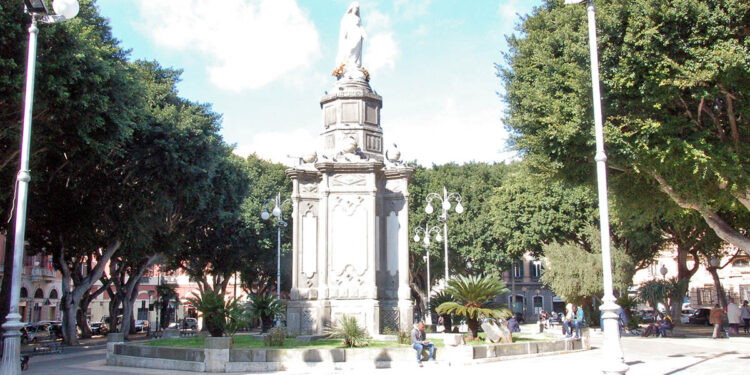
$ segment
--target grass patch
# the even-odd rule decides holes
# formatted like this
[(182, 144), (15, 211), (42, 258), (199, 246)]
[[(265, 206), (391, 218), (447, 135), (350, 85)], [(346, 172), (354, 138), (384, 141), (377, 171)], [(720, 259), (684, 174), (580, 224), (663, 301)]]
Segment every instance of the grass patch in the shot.
[[(306, 342), (300, 342), (293, 338), (288, 338), (284, 341), (284, 345), (280, 347), (264, 347), (264, 343), (262, 339), (257, 339), (251, 336), (245, 335), (234, 336), (232, 348), (239, 349), (259, 349), (263, 348), (270, 349), (276, 349), (280, 348), (289, 349), (301, 349), (326, 348), (330, 349), (337, 348), (343, 348), (342, 340), (338, 339), (325, 339)], [(204, 337), (196, 337), (160, 339), (144, 343), (150, 346), (171, 347), (192, 348), (202, 348), (204, 345)], [(410, 348), (412, 345), (402, 345), (395, 341), (390, 341), (368, 340), (368, 348)], [(444, 343), (442, 339), (432, 340), (436, 347), (443, 347)]]
[[(489, 344), (485, 342), (486, 337), (486, 333), (482, 332), (478, 332), (478, 336), (481, 340), (469, 341), (467, 337), (469, 336), (465, 337), (465, 342), (469, 345), (476, 346)], [(513, 335), (513, 343), (524, 342), (547, 341), (550, 339), (531, 338), (529, 337), (517, 336)]]

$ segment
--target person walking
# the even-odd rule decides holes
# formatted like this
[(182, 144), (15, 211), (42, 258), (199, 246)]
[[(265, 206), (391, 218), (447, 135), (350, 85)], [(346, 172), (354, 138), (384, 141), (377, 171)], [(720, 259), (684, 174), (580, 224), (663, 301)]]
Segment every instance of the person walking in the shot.
[(739, 335), (739, 326), (741, 321), (741, 317), (742, 313), (737, 303), (735, 303), (733, 298), (730, 298), (727, 307), (727, 315), (729, 326), (727, 333), (733, 336)]
[(741, 317), (744, 322), (744, 333), (746, 334), (750, 333), (750, 305), (748, 305), (748, 300), (744, 300), (741, 310)]
[(721, 330), (722, 319), (724, 316), (724, 311), (721, 309), (719, 304), (717, 302), (711, 310), (709, 316), (709, 323), (714, 325), (714, 328), (712, 338), (715, 339), (719, 338), (720, 328)]

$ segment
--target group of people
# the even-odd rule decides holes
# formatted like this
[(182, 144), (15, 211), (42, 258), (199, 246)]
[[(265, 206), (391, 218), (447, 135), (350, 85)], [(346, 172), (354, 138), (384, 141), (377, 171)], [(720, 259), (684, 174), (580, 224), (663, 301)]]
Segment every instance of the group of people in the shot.
[(718, 338), (722, 328), (722, 322), (725, 314), (727, 318), (729, 326), (726, 332), (726, 337), (735, 336), (739, 335), (739, 328), (740, 324), (744, 324), (744, 333), (750, 333), (750, 307), (747, 300), (744, 301), (741, 307), (736, 304), (734, 299), (730, 298), (726, 310), (721, 309), (720, 304), (715, 304), (709, 315), (709, 323), (714, 325), (714, 329), (712, 338)]
[[(562, 333), (567, 338), (579, 338), (581, 329), (584, 325), (585, 321), (583, 308), (570, 303), (566, 305), (566, 312), (564, 315), (560, 314), (559, 321), (562, 321)], [(549, 313), (542, 309), (539, 314), (538, 323), (540, 334), (545, 328), (549, 329), (553, 319), (557, 320), (557, 314), (553, 311)]]
[(648, 325), (642, 335), (643, 337), (647, 337), (653, 334), (660, 337), (667, 337), (666, 331), (674, 329), (674, 322), (672, 317), (667, 314), (663, 314), (657, 311), (654, 316), (654, 322)]

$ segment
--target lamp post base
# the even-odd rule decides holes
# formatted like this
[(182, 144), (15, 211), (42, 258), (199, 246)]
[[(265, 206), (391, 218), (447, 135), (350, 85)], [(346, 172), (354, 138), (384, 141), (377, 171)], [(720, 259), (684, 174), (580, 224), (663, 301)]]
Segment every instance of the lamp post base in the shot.
[(604, 333), (604, 346), (603, 344), (604, 353), (602, 367), (602, 373), (610, 375), (621, 375), (626, 373), (630, 368), (625, 364), (620, 339), (619, 317), (618, 312), (621, 308), (615, 302), (613, 296), (604, 297), (604, 303), (599, 307), (602, 313), (602, 317)]
[(5, 331), (4, 338), (2, 366), (0, 368), (0, 374), (16, 375), (21, 374), (20, 352), (21, 346), (21, 334), (20, 330), (24, 325), (24, 323), (20, 322), (21, 316), (15, 312), (7, 316), (7, 321), (2, 326)]

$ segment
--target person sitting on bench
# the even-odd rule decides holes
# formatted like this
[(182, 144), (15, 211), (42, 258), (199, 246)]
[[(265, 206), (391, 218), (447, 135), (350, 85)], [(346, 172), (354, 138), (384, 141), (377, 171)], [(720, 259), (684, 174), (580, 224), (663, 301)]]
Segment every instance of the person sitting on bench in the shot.
[(418, 364), (421, 366), (422, 362), (421, 357), (423, 349), (429, 349), (429, 356), (427, 360), (434, 360), (434, 346), (432, 342), (426, 340), (426, 335), (424, 329), (424, 322), (420, 321), (411, 332), (411, 342), (413, 347), (416, 351), (417, 359)]

